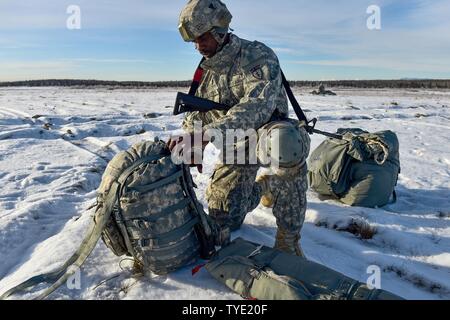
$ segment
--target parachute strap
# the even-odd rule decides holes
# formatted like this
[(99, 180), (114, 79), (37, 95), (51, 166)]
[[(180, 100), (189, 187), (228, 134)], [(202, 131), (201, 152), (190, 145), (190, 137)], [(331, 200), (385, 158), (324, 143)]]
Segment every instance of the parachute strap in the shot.
[[(355, 138), (360, 141), (366, 146), (366, 150), (378, 165), (383, 165), (387, 160), (389, 156), (389, 147), (384, 142), (379, 139), (375, 137), (369, 137), (362, 135), (358, 135), (350, 134), (350, 141)], [(347, 133), (344, 137), (349, 135)]]
[(381, 140), (375, 136), (368, 136), (363, 134), (361, 135), (350, 132), (346, 132), (342, 137), (342, 140), (346, 141), (350, 143), (355, 140), (363, 144), (366, 153), (368, 154), (369, 158), (373, 158), (374, 161), (379, 165), (384, 165), (390, 155), (389, 146), (387, 145)]
[(374, 159), (377, 164), (382, 165), (386, 162), (389, 156), (389, 148), (385, 144), (380, 141), (372, 139), (370, 139), (367, 143), (369, 150), (373, 150), (374, 154)]

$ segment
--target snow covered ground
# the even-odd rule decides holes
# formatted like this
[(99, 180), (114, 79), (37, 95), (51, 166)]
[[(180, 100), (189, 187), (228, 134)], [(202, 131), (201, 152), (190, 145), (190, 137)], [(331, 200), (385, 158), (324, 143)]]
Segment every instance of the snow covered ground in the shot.
[[(97, 188), (107, 162), (117, 153), (144, 139), (165, 138), (179, 130), (182, 116), (174, 117), (171, 112), (177, 89), (151, 90), (35, 88), (0, 88), (0, 293), (36, 274), (51, 271), (62, 264), (77, 248), (91, 220)], [(351, 208), (330, 200), (322, 201), (312, 192), (308, 193), (308, 211), (302, 234), (302, 245), (308, 258), (363, 282), (371, 275), (366, 272), (370, 265), (380, 266), (382, 273), (381, 284), (383, 288), (408, 299), (450, 299), (450, 91), (400, 90), (337, 90), (337, 97), (310, 96), (306, 90), (297, 90), (296, 94), (309, 117), (318, 116), (320, 121), (317, 128), (331, 132), (341, 127), (360, 127), (370, 131), (392, 129), (400, 138), (402, 172), (399, 179), (397, 203), (378, 209)], [(61, 288), (50, 297), (56, 299), (233, 299), (240, 298), (211, 278), (205, 269), (192, 278), (190, 266), (168, 276), (136, 281), (118, 267), (121, 259), (116, 257), (100, 242), (81, 270), (80, 289)], [(271, 246), (276, 232), (275, 219), (269, 210), (260, 207), (247, 216), (244, 226), (232, 236), (241, 237)], [(196, 191), (200, 200), (206, 205), (204, 193), (217, 152), (209, 145), (204, 173), (191, 172), (200, 188)], [(364, 240), (349, 231), (356, 224), (368, 224), (377, 230), (372, 240)], [(314, 149), (325, 138), (314, 134), (312, 139)], [(27, 295), (17, 298), (31, 298)]]

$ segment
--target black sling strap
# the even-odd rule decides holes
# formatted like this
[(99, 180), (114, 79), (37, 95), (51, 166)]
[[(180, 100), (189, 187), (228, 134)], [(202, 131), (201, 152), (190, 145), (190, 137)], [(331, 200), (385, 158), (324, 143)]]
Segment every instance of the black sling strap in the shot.
[(310, 135), (314, 133), (322, 135), (328, 137), (341, 140), (343, 139), (342, 135), (330, 133), (316, 129), (315, 130), (315, 126), (317, 122), (317, 118), (314, 118), (310, 121), (308, 121), (306, 116), (297, 100), (294, 95), (291, 88), (289, 83), (286, 78), (282, 70), (281, 69), (282, 82), (289, 99), (294, 110), (297, 116), (300, 121), (305, 121), (306, 125), (305, 128)]
[(305, 121), (305, 123), (308, 123), (307, 117), (301, 108), (293, 93), (289, 83), (286, 78), (282, 70), (281, 69), (281, 73), (283, 85), (290, 101), (293, 108), (297, 116), (300, 121)]

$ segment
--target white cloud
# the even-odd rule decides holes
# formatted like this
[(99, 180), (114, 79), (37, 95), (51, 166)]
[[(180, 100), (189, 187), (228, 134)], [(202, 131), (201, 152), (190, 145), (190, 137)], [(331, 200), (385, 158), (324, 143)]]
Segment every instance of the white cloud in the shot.
[[(382, 31), (369, 31), (366, 27), (366, 6), (374, 1), (349, 1), (330, 2), (325, 6), (323, 1), (307, 2), (300, 1), (296, 11), (293, 6), (273, 5), (273, 1), (267, 1), (263, 4), (252, 9), (247, 1), (248, 10), (251, 14), (237, 20), (236, 30), (244, 30), (247, 36), (257, 38), (282, 49), (276, 52), (280, 54), (287, 54), (303, 64), (326, 66), (351, 66), (372, 68), (380, 65), (390, 70), (416, 72), (446, 72), (450, 74), (450, 19), (450, 2), (446, 0), (437, 0), (433, 1), (415, 0), (403, 4), (408, 6), (407, 13), (395, 8), (398, 12), (387, 12), (383, 10), (394, 10), (391, 6), (398, 5), (399, 1), (377, 1), (382, 8)], [(265, 21), (262, 28), (260, 21)]]

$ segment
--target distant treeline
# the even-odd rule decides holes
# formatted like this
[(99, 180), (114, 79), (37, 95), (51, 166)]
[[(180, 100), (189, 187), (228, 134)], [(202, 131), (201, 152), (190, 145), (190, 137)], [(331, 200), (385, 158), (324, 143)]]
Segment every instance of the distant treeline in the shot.
[(96, 86), (119, 87), (128, 87), (132, 88), (147, 87), (163, 88), (172, 87), (187, 87), (190, 85), (190, 81), (164, 81), (152, 82), (130, 81), (113, 81), (91, 80), (83, 80), (61, 79), (50, 79), (48, 80), (34, 80), (24, 81), (4, 82), (0, 82), (0, 87), (51, 87), (55, 86), (68, 87), (92, 87)]
[[(291, 85), (295, 87), (317, 87), (323, 83), (326, 87), (337, 88), (389, 88), (438, 89), (450, 89), (450, 80), (434, 80), (430, 79), (418, 80), (415, 79), (411, 80), (348, 80), (326, 81), (290, 81)], [(48, 87), (52, 86), (71, 87), (93, 87), (100, 86), (130, 88), (158, 88), (181, 87), (188, 87), (192, 81), (165, 81), (151, 82), (129, 81), (111, 81), (89, 80), (72, 80), (68, 79), (64, 80), (58, 79), (52, 80), (36, 80), (8, 82), (0, 82), (0, 87)]]
[(403, 89), (401, 88), (426, 89), (450, 89), (450, 80), (437, 80), (429, 79), (423, 80), (415, 79), (413, 80), (348, 80), (326, 81), (290, 81), (292, 86), (305, 87), (317, 87), (321, 84), (327, 87), (338, 88), (340, 87), (345, 88), (395, 88)]

